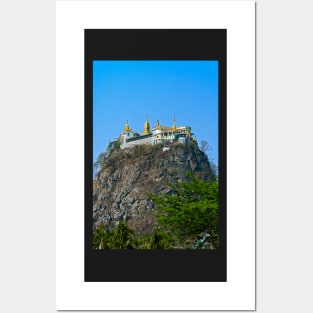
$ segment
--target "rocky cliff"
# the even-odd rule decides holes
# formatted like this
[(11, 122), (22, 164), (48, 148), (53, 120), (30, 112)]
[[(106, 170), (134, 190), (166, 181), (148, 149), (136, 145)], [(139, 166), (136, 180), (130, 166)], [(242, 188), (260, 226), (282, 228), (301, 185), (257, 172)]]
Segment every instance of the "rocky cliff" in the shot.
[(154, 205), (148, 198), (147, 193), (171, 193), (171, 188), (166, 184), (169, 182), (173, 183), (186, 179), (186, 172), (191, 171), (202, 178), (207, 179), (213, 176), (211, 168), (206, 154), (200, 150), (195, 142), (182, 143), (173, 143), (166, 150), (161, 146), (143, 145), (123, 150), (117, 149), (110, 152), (105, 159), (101, 168), (95, 177), (93, 184), (93, 213), (94, 229), (100, 225), (105, 225), (106, 229), (111, 229), (115, 227), (119, 221), (125, 221), (129, 227), (135, 230), (138, 235), (147, 235), (152, 233), (156, 223), (151, 214), (155, 209)]

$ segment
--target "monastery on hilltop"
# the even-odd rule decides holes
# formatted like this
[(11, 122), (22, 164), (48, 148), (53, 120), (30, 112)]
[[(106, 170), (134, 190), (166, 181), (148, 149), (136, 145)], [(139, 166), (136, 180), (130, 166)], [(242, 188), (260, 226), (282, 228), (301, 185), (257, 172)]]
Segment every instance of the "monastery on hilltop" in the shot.
[(144, 128), (141, 134), (135, 132), (131, 129), (127, 119), (125, 127), (118, 140), (120, 144), (121, 149), (128, 148), (137, 145), (148, 144), (152, 145), (159, 144), (163, 144), (166, 146), (175, 141), (183, 143), (190, 141), (197, 141), (191, 132), (191, 126), (183, 126), (177, 127), (175, 116), (172, 127), (160, 125), (159, 121), (157, 119), (156, 126), (150, 130), (150, 124), (147, 117), (144, 124)]

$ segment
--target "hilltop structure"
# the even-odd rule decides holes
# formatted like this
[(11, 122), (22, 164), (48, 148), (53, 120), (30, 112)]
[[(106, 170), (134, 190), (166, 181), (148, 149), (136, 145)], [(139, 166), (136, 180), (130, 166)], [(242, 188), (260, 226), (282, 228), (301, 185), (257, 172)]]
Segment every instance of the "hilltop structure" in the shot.
[(135, 132), (131, 129), (127, 120), (123, 131), (117, 141), (119, 141), (121, 149), (128, 148), (137, 145), (147, 144), (152, 145), (159, 144), (163, 144), (166, 146), (173, 142), (178, 141), (176, 142), (185, 143), (191, 141), (196, 141), (195, 137), (191, 132), (191, 126), (183, 126), (177, 127), (175, 116), (174, 118), (172, 127), (160, 125), (159, 121), (157, 119), (156, 125), (151, 131), (150, 124), (147, 117), (144, 124), (144, 128), (141, 134)]

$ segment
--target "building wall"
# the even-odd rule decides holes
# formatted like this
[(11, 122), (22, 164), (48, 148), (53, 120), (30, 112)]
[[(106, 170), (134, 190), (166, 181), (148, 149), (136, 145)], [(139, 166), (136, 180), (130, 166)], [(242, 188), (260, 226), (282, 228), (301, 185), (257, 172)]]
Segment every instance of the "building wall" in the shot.
[(183, 138), (177, 138), (177, 135), (182, 134), (189, 137), (191, 132), (191, 128), (189, 126), (185, 126), (183, 127), (179, 127), (174, 131), (173, 129), (169, 128), (158, 129), (158, 128), (153, 129), (151, 136), (145, 138), (141, 138), (139, 139), (126, 142), (128, 138), (129, 139), (133, 137), (133, 133), (125, 133), (121, 134), (121, 149), (128, 148), (129, 148), (136, 145), (149, 144), (153, 145), (155, 144), (171, 142), (178, 139), (180, 143), (181, 142), (187, 142), (189, 139), (185, 137)]
[(149, 137), (136, 140), (129, 142), (123, 142), (121, 145), (121, 149), (128, 148), (133, 147), (131, 146), (146, 144), (153, 144), (152, 139), (153, 141), (153, 136)]

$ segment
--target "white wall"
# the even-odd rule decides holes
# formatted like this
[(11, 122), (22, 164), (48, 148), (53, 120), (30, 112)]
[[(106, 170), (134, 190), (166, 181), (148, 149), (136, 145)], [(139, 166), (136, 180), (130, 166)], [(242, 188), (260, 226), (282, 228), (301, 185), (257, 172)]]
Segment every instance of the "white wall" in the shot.
[(149, 144), (151, 144), (152, 140), (153, 137), (146, 137), (148, 138), (137, 139), (139, 140), (127, 142), (121, 146), (122, 149), (132, 147), (136, 145)]

